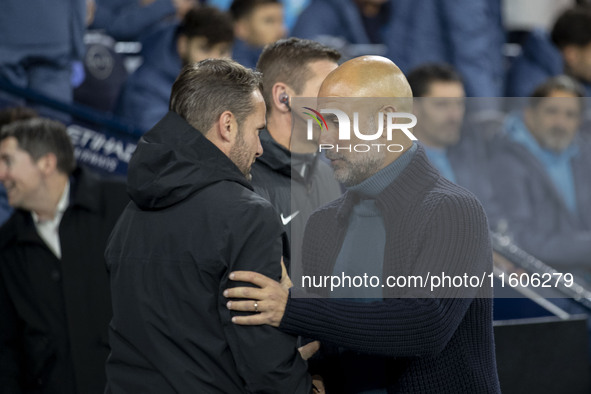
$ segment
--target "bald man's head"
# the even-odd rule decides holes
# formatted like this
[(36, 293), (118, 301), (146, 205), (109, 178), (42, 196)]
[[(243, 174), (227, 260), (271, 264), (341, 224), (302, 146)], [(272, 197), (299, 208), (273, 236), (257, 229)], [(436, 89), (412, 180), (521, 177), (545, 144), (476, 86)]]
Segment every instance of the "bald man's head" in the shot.
[[(325, 151), (326, 156), (331, 162), (335, 178), (346, 186), (356, 185), (372, 176), (391, 163), (412, 146), (413, 142), (401, 129), (391, 126), (395, 124), (408, 124), (408, 117), (403, 115), (412, 111), (412, 91), (403, 73), (393, 62), (383, 57), (375, 56), (364, 56), (347, 61), (330, 73), (322, 83), (318, 96), (319, 111), (325, 114), (326, 129), (319, 134), (320, 149)], [(390, 118), (391, 113), (399, 114)]]
[(328, 75), (322, 84), (318, 97), (412, 97), (412, 91), (403, 73), (393, 62), (386, 58), (378, 56), (362, 56), (350, 60), (344, 63)]

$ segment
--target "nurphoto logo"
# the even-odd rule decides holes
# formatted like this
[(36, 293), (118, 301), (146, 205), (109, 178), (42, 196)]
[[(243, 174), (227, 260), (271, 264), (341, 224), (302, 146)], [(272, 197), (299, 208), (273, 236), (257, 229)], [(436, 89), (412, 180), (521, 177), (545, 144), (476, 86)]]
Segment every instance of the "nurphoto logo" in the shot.
[[(309, 107), (302, 107), (306, 110), (311, 112), (302, 112), (306, 115), (310, 117), (307, 121), (307, 139), (310, 141), (314, 140), (313, 126), (315, 122), (320, 128), (322, 133), (328, 131), (328, 123), (323, 115), (327, 115), (331, 123), (338, 123), (338, 141), (351, 141), (351, 129), (358, 140), (365, 141), (375, 141), (383, 137), (384, 129), (384, 113), (380, 112), (378, 114), (377, 130), (372, 133), (364, 133), (360, 131), (359, 124), (359, 112), (353, 112), (353, 127), (351, 128), (351, 121), (348, 115), (344, 111), (333, 108), (322, 109), (317, 111)], [(394, 130), (400, 130), (412, 141), (418, 140), (409, 129), (413, 128), (417, 123), (417, 119), (414, 114), (405, 112), (388, 112), (386, 115), (386, 125), (385, 129), (387, 141), (391, 141)], [(373, 148), (378, 150), (382, 149), (386, 149), (390, 152), (399, 152), (403, 150), (402, 146), (398, 144), (392, 144), (376, 143), (370, 144), (364, 143), (352, 145), (345, 145), (321, 143), (319, 146), (319, 151), (328, 150), (345, 150), (359, 152), (366, 152)], [(395, 123), (394, 119), (409, 119), (409, 123)]]

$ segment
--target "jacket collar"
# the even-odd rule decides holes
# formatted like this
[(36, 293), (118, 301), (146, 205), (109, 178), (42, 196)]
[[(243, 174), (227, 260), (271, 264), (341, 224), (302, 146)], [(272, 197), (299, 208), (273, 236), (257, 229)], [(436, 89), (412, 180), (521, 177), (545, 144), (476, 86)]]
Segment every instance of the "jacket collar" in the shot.
[[(260, 132), (260, 139), (263, 150), (263, 155), (256, 161), (285, 176), (290, 177), (294, 180), (304, 183), (309, 179), (312, 170), (315, 166), (318, 159), (318, 155), (310, 154), (293, 154), (287, 149), (275, 141), (268, 130), (265, 129)], [(300, 164), (305, 164), (308, 169), (303, 176), (297, 171), (297, 162)]]
[(263, 154), (257, 161), (261, 162), (273, 170), (287, 176), (291, 176), (291, 152), (287, 149), (275, 141), (268, 130), (265, 129), (260, 131), (259, 137), (263, 148)]
[(80, 207), (92, 212), (99, 212), (100, 192), (97, 186), (97, 176), (93, 174), (83, 167), (78, 167), (70, 177), (70, 202), (69, 207)]

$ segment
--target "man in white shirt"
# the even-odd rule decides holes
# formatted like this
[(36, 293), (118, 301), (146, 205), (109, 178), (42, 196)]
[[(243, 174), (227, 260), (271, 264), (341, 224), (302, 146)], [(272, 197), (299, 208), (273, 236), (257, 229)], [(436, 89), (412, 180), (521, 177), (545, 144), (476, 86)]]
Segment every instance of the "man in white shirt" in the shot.
[(0, 129), (0, 182), (5, 186), (9, 204), (16, 210), (0, 230), (0, 349), (0, 386), (7, 392), (19, 392), (102, 393), (105, 385), (104, 363), (109, 352), (107, 336), (107, 328), (112, 313), (111, 308), (108, 277), (103, 256), (107, 237), (127, 201), (124, 185), (100, 180), (76, 165), (73, 149), (64, 125), (52, 120), (37, 118), (12, 123)]

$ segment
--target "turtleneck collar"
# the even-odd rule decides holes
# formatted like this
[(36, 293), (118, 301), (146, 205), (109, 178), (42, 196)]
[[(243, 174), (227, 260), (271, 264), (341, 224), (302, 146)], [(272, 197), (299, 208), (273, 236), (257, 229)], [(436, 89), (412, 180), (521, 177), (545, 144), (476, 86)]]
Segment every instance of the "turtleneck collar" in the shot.
[(348, 191), (369, 197), (375, 197), (385, 190), (388, 185), (389, 185), (398, 177), (411, 161), (417, 150), (417, 144), (413, 142), (413, 145), (396, 160), (370, 177), (358, 184), (347, 188)]

